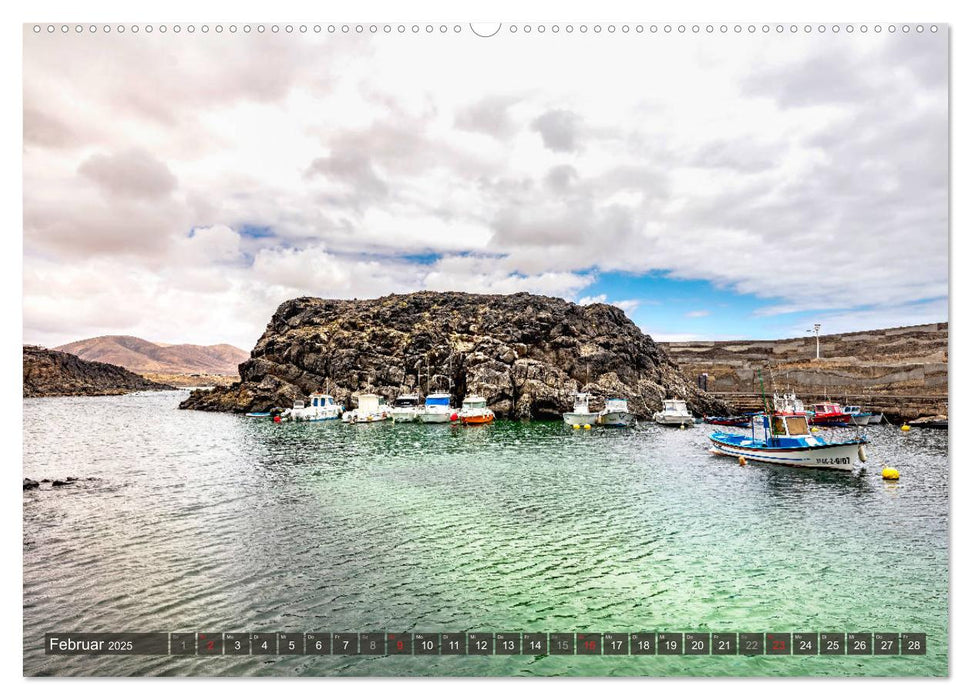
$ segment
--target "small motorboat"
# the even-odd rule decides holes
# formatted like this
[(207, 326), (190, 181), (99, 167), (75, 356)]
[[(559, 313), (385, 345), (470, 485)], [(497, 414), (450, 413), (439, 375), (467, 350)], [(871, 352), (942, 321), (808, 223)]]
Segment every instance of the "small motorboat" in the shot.
[(848, 405), (843, 407), (843, 411), (850, 416), (850, 420), (853, 425), (861, 426), (868, 425), (872, 419), (872, 414), (868, 412), (864, 412), (860, 406)]
[(420, 405), (420, 398), (418, 394), (403, 394), (396, 398), (390, 412), (392, 421), (396, 423), (418, 422), (422, 409)]
[(264, 412), (247, 412), (244, 416), (251, 418), (258, 418), (271, 417), (271, 412), (266, 411)]
[(463, 425), (480, 425), (494, 422), (495, 415), (487, 406), (486, 399), (480, 396), (475, 395), (471, 395), (464, 398), (461, 409), (458, 413), (459, 419)]
[(654, 421), (661, 425), (678, 427), (683, 426), (687, 427), (694, 425), (694, 418), (688, 409), (685, 401), (678, 399), (668, 399), (663, 401), (663, 409), (653, 414)]
[(947, 430), (948, 428), (948, 417), (943, 415), (938, 415), (939, 416), (922, 417), (908, 423), (911, 427), (916, 428), (942, 429)]
[(452, 396), (448, 393), (434, 393), (427, 395), (423, 409), (419, 414), (419, 420), (423, 423), (443, 424), (458, 420), (457, 410), (451, 406)]
[(301, 421), (315, 421), (336, 420), (340, 418), (343, 412), (343, 406), (337, 404), (331, 395), (315, 392), (310, 395), (309, 405), (297, 400), (288, 415), (288, 420)]
[(599, 412), (597, 421), (599, 425), (610, 427), (629, 427), (635, 423), (635, 416), (629, 412), (627, 400), (618, 398), (611, 398), (606, 400), (604, 409)]
[(846, 413), (838, 403), (823, 403), (814, 405), (812, 410), (808, 412), (809, 423), (813, 425), (818, 425), (836, 427), (847, 426), (851, 424), (852, 418), (850, 414)]
[(576, 426), (592, 425), (598, 423), (599, 414), (590, 410), (589, 405), (590, 395), (586, 393), (577, 393), (575, 396), (573, 410), (563, 414), (563, 420), (567, 425)]
[(358, 396), (358, 407), (351, 411), (345, 412), (342, 417), (343, 422), (354, 424), (371, 423), (385, 421), (390, 417), (390, 410), (385, 401), (384, 397), (374, 394), (363, 394)]
[(868, 425), (876, 425), (881, 424), (884, 420), (884, 416), (882, 412), (874, 412), (873, 414), (872, 412), (868, 421)]
[(806, 416), (775, 413), (770, 415), (764, 413), (753, 416), (751, 435), (719, 432), (710, 434), (712, 453), (755, 461), (797, 467), (851, 471), (857, 462), (866, 462), (864, 445), (868, 442), (865, 435), (839, 442), (829, 442), (811, 433)]

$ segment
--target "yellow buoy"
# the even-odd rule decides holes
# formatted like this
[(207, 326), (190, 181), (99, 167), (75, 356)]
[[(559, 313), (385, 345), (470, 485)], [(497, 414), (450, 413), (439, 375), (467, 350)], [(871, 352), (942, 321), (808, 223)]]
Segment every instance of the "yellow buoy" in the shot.
[(581, 426), (578, 424), (573, 424), (572, 427), (575, 431), (576, 430), (580, 429)]
[(899, 471), (895, 468), (884, 466), (882, 473), (882, 478), (886, 480), (899, 480)]
[(901, 430), (905, 432), (909, 431), (911, 429), (909, 425), (905, 424), (901, 426)]
[(811, 430), (812, 433), (817, 433), (819, 432), (819, 428), (817, 427), (812, 427)]
[(680, 427), (681, 430), (684, 430), (685, 429), (685, 425), (683, 424), (681, 424)]
[(591, 429), (591, 425), (589, 424), (585, 424), (583, 427), (584, 430), (589, 430)]
[(740, 466), (746, 466), (747, 462), (744, 456), (740, 456), (738, 461)]

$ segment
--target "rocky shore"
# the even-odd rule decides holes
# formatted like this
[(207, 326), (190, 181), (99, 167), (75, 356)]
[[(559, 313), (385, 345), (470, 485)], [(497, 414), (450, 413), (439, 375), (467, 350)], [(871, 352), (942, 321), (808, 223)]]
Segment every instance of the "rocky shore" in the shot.
[(553, 418), (570, 409), (575, 391), (590, 392), (601, 400), (614, 396), (628, 398), (631, 410), (643, 418), (659, 408), (664, 397), (683, 397), (697, 414), (725, 412), (728, 408), (689, 381), (661, 348), (617, 308), (606, 304), (577, 305), (557, 298), (525, 294), (502, 295), (421, 292), (369, 300), (329, 300), (305, 297), (287, 301), (279, 307), (248, 359), (240, 365), (240, 381), (228, 387), (194, 391), (180, 406), (186, 409), (244, 412), (289, 405), (315, 391), (325, 391), (349, 407), (354, 394), (374, 392), (391, 399), (412, 391), (450, 390), (458, 401), (467, 394), (482, 394), (498, 416), (514, 418)]
[(23, 349), (23, 397), (114, 395), (136, 391), (173, 389), (170, 385), (151, 381), (121, 367), (105, 363), (86, 361), (67, 353), (35, 346), (25, 345)]

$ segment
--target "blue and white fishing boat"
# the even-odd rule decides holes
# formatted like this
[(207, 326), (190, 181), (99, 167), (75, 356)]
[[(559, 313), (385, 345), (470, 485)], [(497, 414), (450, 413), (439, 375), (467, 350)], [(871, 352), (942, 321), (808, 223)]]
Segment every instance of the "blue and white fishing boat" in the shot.
[(709, 435), (712, 453), (755, 461), (798, 467), (852, 471), (857, 462), (866, 462), (865, 445), (868, 441), (865, 435), (839, 442), (828, 442), (821, 437), (811, 434), (806, 415), (772, 414), (761, 413), (754, 416), (750, 434), (719, 432)]
[(859, 406), (848, 405), (843, 407), (844, 412), (850, 415), (852, 424), (860, 426), (870, 424), (873, 414), (865, 411)]
[(309, 404), (298, 401), (290, 411), (288, 416), (290, 420), (299, 421), (315, 421), (335, 420), (341, 418), (343, 411), (343, 406), (337, 404), (331, 395), (316, 392), (311, 394)]
[(419, 415), (419, 420), (423, 423), (448, 423), (458, 420), (457, 410), (451, 406), (452, 396), (448, 393), (435, 393), (427, 395), (423, 410)]

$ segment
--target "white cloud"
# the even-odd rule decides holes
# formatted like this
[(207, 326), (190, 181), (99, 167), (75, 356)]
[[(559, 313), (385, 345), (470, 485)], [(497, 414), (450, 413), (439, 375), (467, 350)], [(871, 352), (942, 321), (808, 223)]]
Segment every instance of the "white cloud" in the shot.
[[(701, 37), (571, 36), (536, 51), (538, 38), (503, 34), (484, 42), (438, 33), (406, 46), (380, 37), (182, 35), (36, 36), (27, 28), (24, 37), (24, 330), (27, 340), (64, 342), (93, 332), (150, 332), (159, 340), (253, 343), (276, 304), (293, 295), (366, 296), (419, 289), (541, 293), (576, 298), (604, 271), (639, 273), (663, 270), (680, 279), (705, 279), (722, 288), (779, 300), (759, 311), (763, 316), (812, 309), (831, 314), (831, 323), (893, 323), (898, 316), (925, 320), (942, 306), (911, 302), (947, 295), (947, 32), (937, 36), (811, 36)], [(676, 66), (631, 77), (625, 66)], [(612, 301), (629, 312), (652, 299)], [(253, 226), (270, 229), (264, 238), (246, 234)]]

